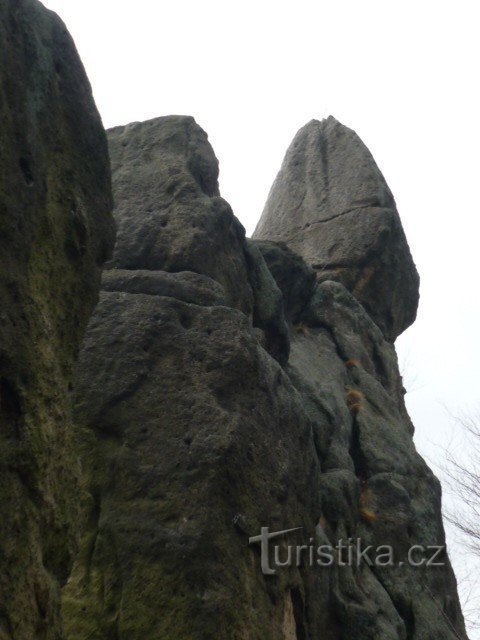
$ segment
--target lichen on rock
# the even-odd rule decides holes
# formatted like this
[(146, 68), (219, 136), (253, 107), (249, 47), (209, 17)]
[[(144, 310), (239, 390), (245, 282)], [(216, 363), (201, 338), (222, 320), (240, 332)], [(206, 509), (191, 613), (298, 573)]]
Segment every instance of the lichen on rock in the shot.
[(85, 327), (98, 296), (101, 266), (113, 248), (114, 234), (108, 153), (105, 134), (92, 97), (90, 86), (72, 41), (61, 20), (35, 0), (0, 0), (0, 198), (0, 505), (0, 638), (8, 640), (56, 639), (63, 637), (59, 613), (59, 590), (68, 578), (77, 541), (79, 464), (73, 441), (72, 396), (73, 369)]

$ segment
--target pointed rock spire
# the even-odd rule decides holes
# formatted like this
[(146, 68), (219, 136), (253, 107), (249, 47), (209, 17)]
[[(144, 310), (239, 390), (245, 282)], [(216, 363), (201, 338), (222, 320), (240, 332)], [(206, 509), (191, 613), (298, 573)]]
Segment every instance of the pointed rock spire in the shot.
[(388, 339), (392, 341), (415, 320), (419, 297), (419, 279), (400, 220), (392, 193), (368, 149), (354, 131), (346, 127), (331, 116), (323, 121), (312, 120), (298, 132), (287, 152), (283, 164), (271, 190), (264, 210), (253, 237), (264, 240), (282, 241), (299, 254), (316, 270), (318, 281), (335, 280), (345, 285), (364, 306)]

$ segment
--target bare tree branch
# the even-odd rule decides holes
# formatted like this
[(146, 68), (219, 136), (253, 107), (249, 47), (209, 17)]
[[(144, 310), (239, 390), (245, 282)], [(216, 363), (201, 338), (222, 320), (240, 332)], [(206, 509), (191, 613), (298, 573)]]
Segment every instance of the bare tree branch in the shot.
[[(454, 419), (456, 424), (460, 426), (464, 435), (461, 448), (453, 449), (445, 452), (446, 463), (442, 468), (444, 477), (451, 492), (457, 499), (456, 509), (445, 512), (444, 517), (459, 533), (467, 549), (480, 558), (480, 414), (471, 416), (466, 415), (454, 416), (449, 412)], [(461, 596), (465, 618), (470, 631), (480, 631), (480, 605), (478, 569), (467, 573), (459, 583), (459, 589)]]

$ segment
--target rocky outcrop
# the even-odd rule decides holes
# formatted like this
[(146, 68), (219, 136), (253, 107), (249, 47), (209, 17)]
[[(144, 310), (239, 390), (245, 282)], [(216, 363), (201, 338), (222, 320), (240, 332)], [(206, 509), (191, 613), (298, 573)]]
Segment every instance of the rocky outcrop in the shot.
[(355, 132), (330, 117), (322, 121), (312, 120), (298, 132), (286, 154), (283, 164), (271, 190), (263, 213), (254, 234), (254, 239), (284, 242), (304, 259), (316, 272), (318, 281), (335, 280), (342, 283), (362, 304), (390, 342), (392, 341), (414, 321), (417, 309), (419, 280), (391, 192), (369, 151)]
[(218, 196), (218, 163), (208, 143), (206, 134), (197, 126), (192, 118), (164, 117), (158, 127), (158, 120), (152, 120), (147, 124), (137, 123), (111, 130), (109, 136), (118, 230), (118, 239), (113, 259), (108, 267), (118, 269), (200, 273), (218, 281), (224, 288), (227, 301), (249, 314), (253, 304), (251, 288), (247, 286), (246, 263), (243, 254), (243, 231), (227, 202)]
[(114, 236), (108, 156), (105, 136), (82, 65), (63, 23), (36, 0), (0, 0), (0, 118), (2, 122), (0, 152), (0, 328), (0, 638), (7, 640), (55, 639), (62, 637), (59, 615), (59, 589), (68, 577), (76, 544), (78, 517), (78, 457), (73, 449), (71, 404), (73, 369), (82, 335), (98, 295), (101, 265), (111, 252)]
[[(314, 270), (287, 246), (270, 241), (247, 241), (227, 204), (218, 196), (216, 160), (202, 130), (190, 118), (170, 117), (113, 130), (110, 134), (119, 242), (104, 281), (100, 303), (90, 324), (80, 360), (76, 413), (81, 430), (86, 483), (82, 548), (64, 592), (63, 610), (67, 635), (71, 640), (161, 638), (165, 640), (308, 640), (413, 640), (466, 638), (454, 577), (444, 549), (438, 567), (412, 567), (406, 560), (410, 545), (444, 545), (439, 483), (415, 450), (395, 350), (359, 300), (340, 281), (317, 281)], [(393, 566), (372, 565), (352, 549), (354, 561), (345, 562), (346, 551), (335, 551), (333, 564), (324, 568), (310, 561), (310, 548), (359, 538), (364, 546), (391, 545), (395, 555)], [(297, 529), (279, 539), (280, 560), (288, 559), (287, 543), (307, 546), (274, 574), (262, 570), (262, 549), (255, 541), (264, 526), (273, 531)], [(378, 268), (406, 258), (384, 254)], [(263, 221), (264, 235), (274, 236)]]
[[(369, 565), (362, 561), (357, 569), (340, 568), (331, 591), (333, 608), (340, 627), (340, 638), (416, 639), (465, 637), (462, 616), (456, 593), (456, 582), (444, 549), (445, 541), (441, 517), (441, 489), (438, 481), (415, 450), (412, 439), (413, 428), (403, 401), (404, 392), (394, 349), (358, 302), (339, 282), (327, 281), (318, 285), (304, 316), (304, 324), (293, 338), (288, 370), (290, 378), (303, 397), (304, 406), (314, 425), (313, 432), (322, 471), (319, 490), (322, 497), (322, 527), (330, 541), (352, 538), (362, 540), (362, 548), (388, 545), (393, 550), (395, 560), (393, 566)], [(413, 567), (408, 560), (408, 550), (415, 545), (443, 547), (438, 560), (443, 566)]]
[[(119, 238), (110, 267), (104, 275), (101, 299), (89, 328), (80, 363), (77, 415), (84, 428), (84, 462), (89, 478), (89, 494), (86, 498), (85, 531), (81, 551), (64, 594), (64, 617), (68, 638), (243, 638), (253, 630), (266, 638), (283, 627), (283, 610), (274, 607), (267, 592), (259, 592), (260, 617), (250, 600), (262, 579), (247, 543), (249, 531), (260, 527), (266, 513), (279, 525), (288, 511), (311, 530), (313, 507), (300, 514), (297, 504), (319, 500), (303, 470), (310, 468), (313, 479), (317, 473), (308, 417), (302, 415), (301, 400), (276, 358), (286, 363), (288, 356), (288, 329), (282, 313), (281, 294), (258, 249), (246, 242), (243, 230), (217, 191), (217, 162), (204, 133), (191, 118), (169, 117), (109, 131)], [(139, 199), (138, 208), (124, 199)], [(244, 585), (240, 599), (237, 595), (237, 584)], [(297, 486), (290, 486), (290, 478), (298, 478)]]

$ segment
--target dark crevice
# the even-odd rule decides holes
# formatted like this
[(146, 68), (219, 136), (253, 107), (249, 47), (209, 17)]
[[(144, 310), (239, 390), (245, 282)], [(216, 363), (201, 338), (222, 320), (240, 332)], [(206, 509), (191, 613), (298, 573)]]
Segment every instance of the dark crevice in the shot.
[(99, 526), (101, 511), (101, 498), (98, 491), (91, 491), (90, 494), (93, 501), (91, 516), (91, 521), (94, 532), (89, 542), (86, 553), (86, 573), (87, 581), (90, 581), (91, 572), (92, 568), (94, 555), (99, 532)]
[(385, 592), (388, 596), (393, 606), (404, 623), (406, 632), (406, 640), (413, 640), (415, 633), (415, 618), (411, 601), (395, 601), (392, 597), (379, 574), (375, 571), (375, 567), (371, 567), (372, 573), (383, 588)]
[(19, 165), (23, 175), (25, 182), (28, 186), (33, 186), (34, 182), (34, 174), (31, 166), (31, 162), (25, 157), (21, 157), (19, 161)]
[(352, 433), (349, 453), (354, 465), (355, 475), (359, 478), (366, 480), (369, 478), (369, 473), (368, 464), (361, 447), (360, 438), (360, 432), (357, 420), (354, 417), (352, 425)]
[(293, 613), (295, 622), (296, 634), (297, 640), (307, 640), (307, 636), (305, 626), (305, 609), (302, 596), (300, 592), (297, 588), (293, 588), (290, 592), (292, 601), (293, 609)]
[(21, 416), (21, 403), (20, 396), (9, 381), (4, 379), (0, 381), (0, 414), (8, 424), (16, 426)]

